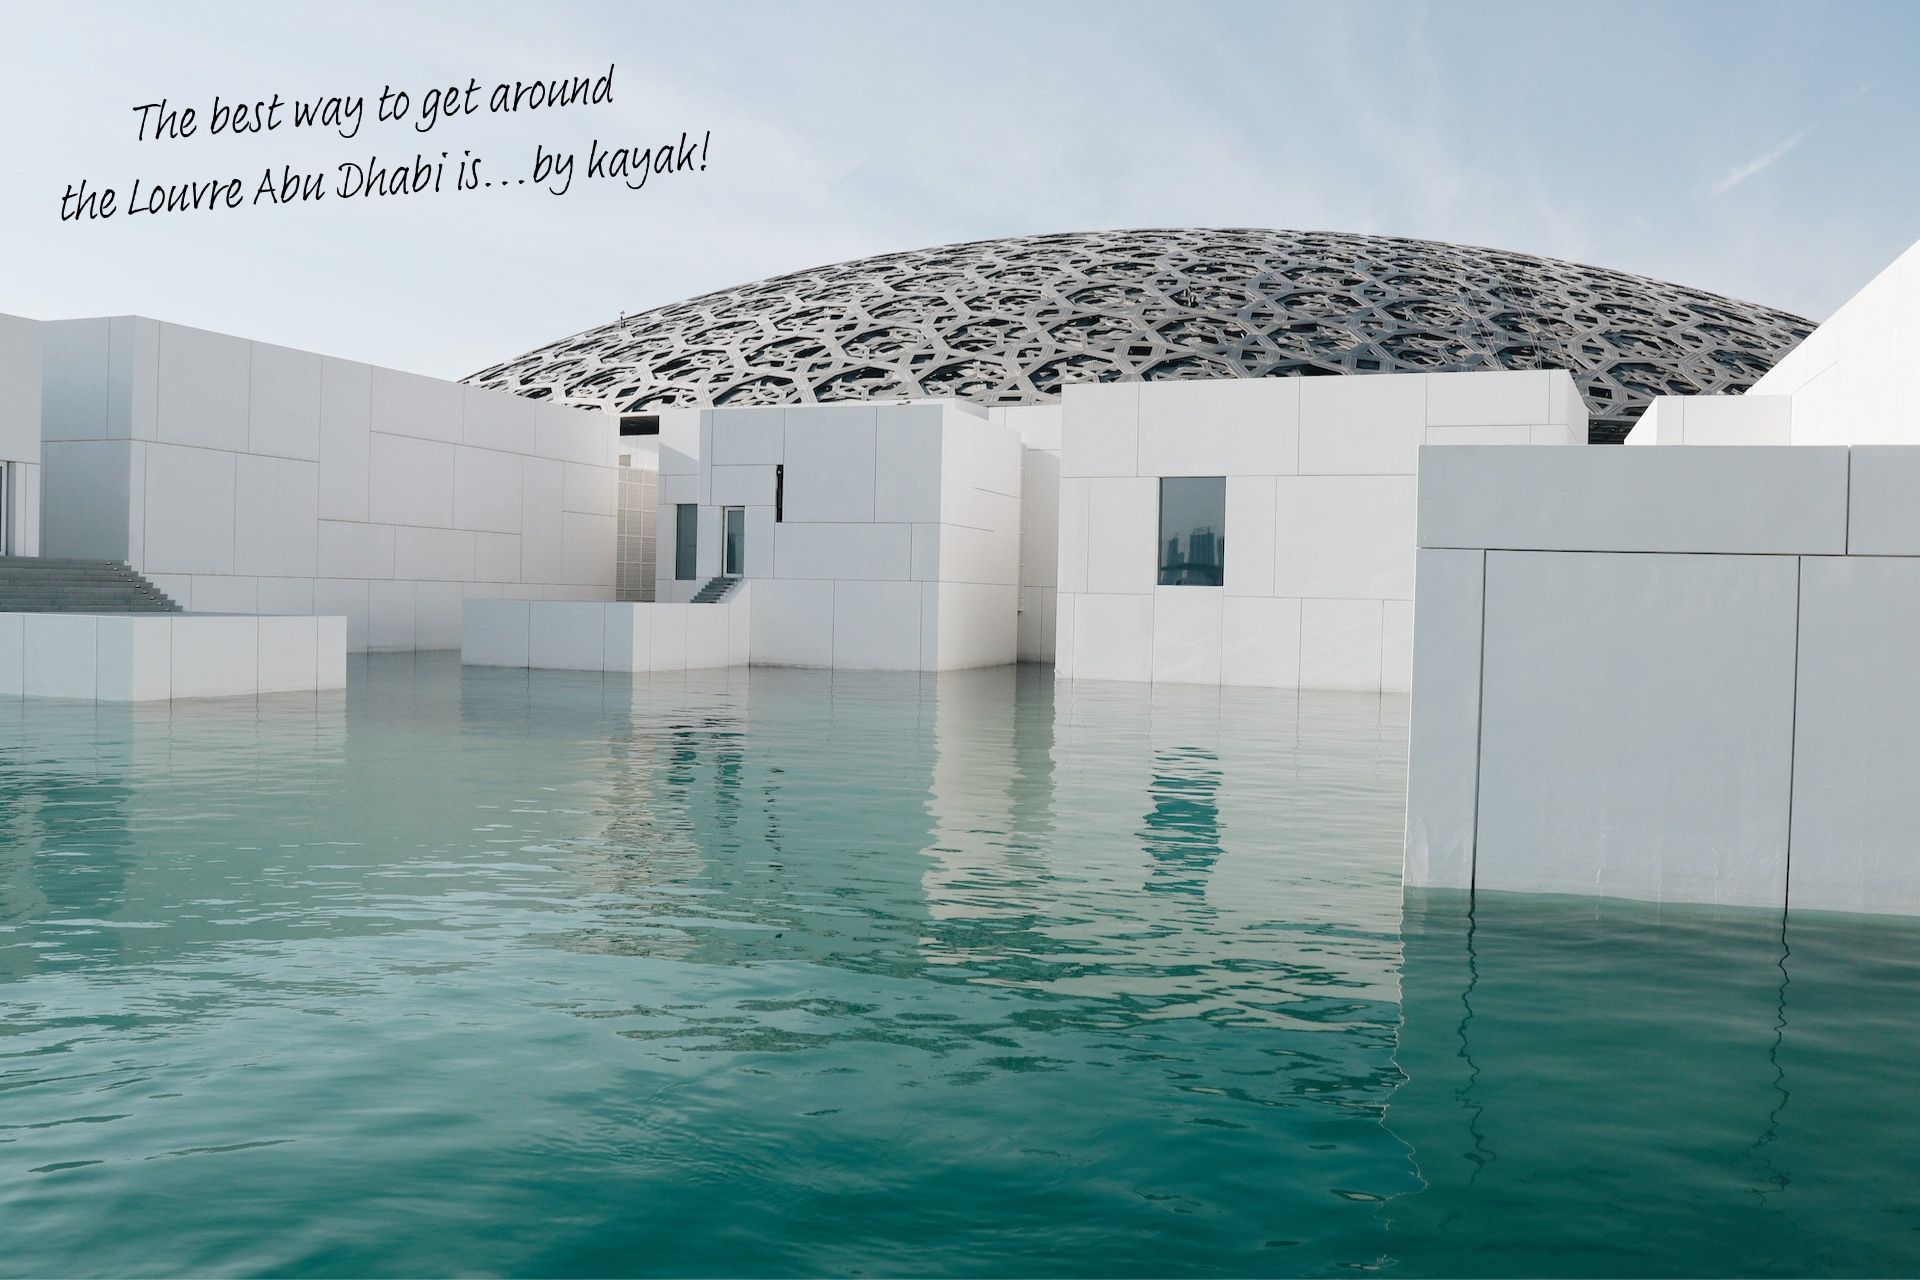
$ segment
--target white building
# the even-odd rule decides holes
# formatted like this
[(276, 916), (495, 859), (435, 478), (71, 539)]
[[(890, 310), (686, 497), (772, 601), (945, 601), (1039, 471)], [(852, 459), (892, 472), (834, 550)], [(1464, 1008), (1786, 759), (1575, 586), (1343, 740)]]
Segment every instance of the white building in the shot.
[(39, 553), (42, 440), (41, 429), (42, 338), (40, 325), (36, 321), (0, 314), (0, 555), (34, 556)]
[(1665, 901), (1920, 914), (1920, 787), (1920, 672), (1912, 639), (1920, 632), (1920, 422), (1911, 394), (1912, 343), (1920, 336), (1920, 245), (1894, 263), (1742, 397), (1658, 399), (1627, 443), (1676, 446), (1583, 451), (1427, 450), (1421, 469), (1416, 643), (1406, 851), (1406, 881), (1413, 886), (1593, 894)]
[(125, 561), (191, 612), (345, 615), (350, 651), (458, 648), (463, 598), (610, 598), (615, 584), (616, 441), (607, 415), (137, 317), (48, 322), (44, 328), (44, 555)]

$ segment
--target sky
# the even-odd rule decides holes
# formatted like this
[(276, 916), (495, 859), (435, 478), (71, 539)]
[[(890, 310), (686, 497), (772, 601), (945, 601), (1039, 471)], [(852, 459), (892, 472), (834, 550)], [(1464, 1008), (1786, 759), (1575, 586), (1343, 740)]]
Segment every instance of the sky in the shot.
[[(145, 5), (0, 0), (9, 37), (0, 48), (0, 310), (40, 318), (137, 313), (445, 377), (458, 377), (623, 314), (799, 268), (903, 249), (998, 236), (1118, 227), (1241, 226), (1353, 231), (1488, 245), (1644, 274), (1822, 318), (1920, 236), (1920, 3), (1415, 3), (860, 3)], [(613, 68), (610, 102), (450, 117), (418, 130), (427, 90), (478, 81), (480, 106), (495, 84), (605, 74)], [(340, 96), (370, 99), (355, 137), (290, 123), (261, 134), (212, 133), (211, 105), (270, 100)], [(705, 169), (653, 174), (641, 189), (584, 174), (588, 151), (677, 143), (683, 131), (707, 143)], [(389, 165), (449, 154), (442, 191), (397, 197), (335, 195), (341, 164)], [(125, 210), (134, 187), (239, 179), (243, 205), (145, 216)], [(264, 172), (324, 172), (329, 195), (287, 205), (253, 201)], [(198, 114), (194, 136), (140, 139), (138, 106), (163, 100)], [(62, 220), (62, 195), (79, 180), (124, 202), (114, 218)], [(573, 185), (561, 196), (528, 181), (537, 151), (577, 155)], [(409, 94), (409, 118), (378, 123), (374, 99), (388, 86)], [(456, 164), (471, 153), (494, 186), (454, 191)]]

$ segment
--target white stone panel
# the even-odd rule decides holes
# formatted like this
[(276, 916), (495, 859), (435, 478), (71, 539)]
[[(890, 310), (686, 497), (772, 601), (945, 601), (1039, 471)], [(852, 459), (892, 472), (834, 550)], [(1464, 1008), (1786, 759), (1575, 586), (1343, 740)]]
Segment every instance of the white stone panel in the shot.
[(315, 462), (319, 458), (322, 357), (312, 353), (256, 342), (250, 344), (251, 355), (248, 427), (248, 446), (250, 453)]
[(1418, 560), (1418, 592), (1415, 618), (1404, 880), (1408, 886), (1471, 889), (1479, 772), (1483, 551), (1421, 550)]
[[(1282, 596), (1352, 599), (1412, 599), (1416, 482), (1411, 476), (1302, 476), (1277, 479), (1274, 593)], [(1228, 546), (1229, 567), (1236, 551), (1230, 539)]]
[(605, 658), (603, 605), (597, 602), (544, 601), (530, 607), (529, 622), (529, 663), (534, 668), (597, 671), (603, 670)]
[(474, 579), (479, 582), (513, 583), (521, 580), (521, 559), (519, 534), (475, 533), (475, 562)]
[(894, 524), (796, 524), (789, 521), (776, 526), (776, 563), (782, 579), (805, 578), (853, 580), (909, 580), (912, 575), (912, 527)]
[(1533, 433), (1536, 428), (1526, 425), (1465, 425), (1428, 427), (1423, 439), (1426, 444), (1447, 445), (1527, 445), (1534, 443)]
[(339, 615), (319, 614), (316, 618), (316, 686), (318, 690), (340, 690), (346, 688), (346, 660), (349, 619)]
[(1383, 601), (1382, 669), (1381, 687), (1384, 692), (1410, 692), (1412, 679), (1413, 623), (1414, 604), (1412, 600), (1390, 599)]
[(90, 699), (96, 697), (96, 618), (89, 615), (65, 614), (24, 614), (24, 656), (23, 691), (26, 696)]
[(771, 510), (775, 496), (774, 468), (770, 465), (754, 466), (740, 465), (736, 466), (715, 466), (712, 470), (712, 502), (720, 506), (766, 506)]
[(1300, 387), (1308, 379), (1274, 378), (1152, 382), (1140, 385), (1138, 396), (1138, 472), (1142, 475), (1169, 476), (1267, 476), (1294, 473), (1298, 465)]
[(315, 690), (317, 674), (317, 619), (309, 617), (265, 617), (258, 619), (258, 692), (263, 693)]
[(920, 667), (922, 594), (920, 585), (913, 582), (862, 582), (845, 580), (834, 583), (833, 665), (840, 668), (878, 670), (911, 670)]
[(259, 619), (254, 617), (194, 618), (179, 621), (190, 625), (177, 626), (171, 647), (171, 693), (174, 698), (225, 696), (258, 690)]
[(238, 574), (312, 578), (316, 571), (318, 499), (318, 466), (315, 462), (254, 455), (239, 455), (235, 460), (236, 496), (233, 569)]
[(686, 667), (689, 655), (690, 612), (707, 609), (711, 606), (682, 603), (656, 603), (647, 611), (652, 668), (656, 670), (680, 670)]
[(1062, 593), (1077, 593), (1086, 591), (1090, 559), (1088, 537), (1091, 480), (1062, 478), (1059, 487), (1059, 501), (1057, 585)]
[(474, 534), (468, 531), (401, 527), (394, 531), (394, 576), (400, 578), (463, 582), (474, 576), (475, 554)]
[(391, 578), (396, 576), (396, 530), (391, 526), (322, 520), (318, 522), (318, 575), (331, 578)]
[(928, 632), (932, 633), (934, 648), (932, 667), (949, 670), (1008, 664), (1018, 660), (1018, 616), (1020, 587), (1010, 584), (942, 582), (922, 584), (922, 658), (926, 658)]
[(877, 420), (875, 466), (875, 520), (891, 522), (938, 522), (941, 518), (941, 497), (944, 474), (941, 411), (935, 406), (881, 409)]
[(369, 519), (371, 443), (371, 367), (362, 364), (331, 358), (321, 358), (319, 434), (320, 482), (319, 509), (322, 517), (347, 520)]
[(464, 440), (464, 390), (459, 384), (376, 366), (371, 371), (371, 430), (377, 435), (406, 436), (454, 444)]
[(1546, 371), (1475, 371), (1427, 374), (1426, 379), (1426, 422), (1429, 427), (1463, 426), (1528, 425), (1552, 421), (1551, 381), (1557, 373)]
[(1299, 688), (1374, 692), (1380, 689), (1382, 670), (1383, 607), (1381, 600), (1305, 599), (1301, 602), (1300, 660)]
[(1226, 482), (1225, 592), (1232, 595), (1269, 596), (1274, 594), (1276, 559), (1276, 479), (1271, 476), (1227, 475)]
[(563, 513), (563, 573), (566, 583), (605, 588), (610, 595), (616, 576), (617, 549), (617, 517), (610, 515), (594, 515), (569, 511)]
[(1300, 673), (1301, 600), (1273, 597), (1241, 597), (1228, 594), (1222, 600), (1222, 646), (1220, 677), (1222, 684), (1290, 688), (1298, 686)]
[(461, 638), (461, 651), (463, 664), (514, 667), (530, 666), (529, 612), (531, 602), (519, 600), (469, 600), (464, 603)]
[(348, 652), (366, 652), (370, 646), (370, 585), (367, 580), (353, 577), (323, 577), (314, 581), (314, 609), (317, 614), (343, 616), (346, 620), (345, 646)]
[(1300, 378), (1299, 474), (1413, 474), (1418, 468), (1418, 453), (1427, 425), (1425, 407), (1426, 374), (1370, 374), (1362, 376)]
[(461, 618), (464, 601), (464, 586), (461, 582), (441, 581), (422, 581), (416, 583), (416, 624), (415, 647), (420, 650), (455, 650), (459, 647)]
[(1801, 561), (1797, 712), (1793, 763), (1792, 838), (1788, 904), (1790, 908), (1920, 915), (1920, 855), (1916, 855), (1915, 832), (1920, 829), (1920, 788), (1915, 781), (1915, 762), (1920, 760), (1920, 663), (1915, 662), (1915, 637), (1920, 635), (1920, 559), (1810, 557)]
[(729, 665), (729, 641), (728, 637), (729, 607), (723, 604), (686, 605), (684, 667), (706, 669)]
[[(1796, 561), (1788, 557), (1490, 552), (1487, 557), (1476, 888), (1595, 894), (1648, 900), (1784, 907), (1793, 729)], [(1638, 456), (1682, 452), (1643, 449)]]
[(175, 618), (169, 615), (99, 617), (95, 630), (96, 675), (94, 696), (101, 701), (124, 702), (165, 700), (171, 697), (171, 643)]
[(109, 437), (108, 410), (111, 349), (111, 322), (103, 318), (49, 322), (40, 326), (42, 349), (41, 429), (44, 441), (105, 439)]
[(416, 647), (416, 590), (413, 581), (369, 581), (367, 585), (367, 647), (374, 651), (410, 650)]
[(130, 447), (126, 442), (101, 440), (69, 441), (48, 439), (42, 448), (47, 467), (43, 479), (42, 555), (62, 557), (121, 559), (129, 556), (132, 473)]
[(314, 581), (312, 577), (290, 578), (262, 577), (257, 582), (257, 607), (260, 613), (279, 615), (314, 614)]
[(190, 601), (182, 606), (196, 613), (254, 614), (259, 612), (258, 579), (248, 576), (216, 575), (195, 575), (191, 578)]
[(1093, 594), (1152, 593), (1158, 574), (1159, 479), (1153, 478), (1100, 479), (1088, 481), (1087, 566), (1086, 591)]
[(516, 535), (521, 530), (522, 512), (523, 458), (519, 455), (460, 445), (453, 450), (453, 502), (451, 522), (455, 528)]
[(157, 439), (167, 443), (241, 452), (248, 450), (249, 429), (250, 345), (245, 339), (169, 324), (160, 326), (156, 411)]
[(235, 454), (211, 450), (157, 444), (146, 446), (144, 569), (165, 573), (225, 574), (234, 570)]
[[(555, 582), (561, 579), (564, 569), (565, 552), (562, 516), (562, 467), (558, 461), (528, 457), (523, 462), (521, 561), (522, 582)], [(671, 536), (660, 544), (670, 549), (664, 563), (671, 564)]]
[(1846, 546), (1847, 452), (1831, 448), (1459, 448), (1430, 446), (1423, 451), (1418, 517), (1419, 545), (1431, 547), (1746, 553), (1843, 554)]
[(618, 473), (614, 468), (569, 462), (564, 464), (563, 479), (563, 509), (569, 512), (597, 515), (616, 516), (618, 511)]
[(1152, 678), (1154, 595), (1150, 592), (1142, 594), (1083, 594), (1073, 597), (1075, 609), (1072, 642), (1072, 677), (1080, 679), (1100, 679), (1148, 681)]
[(1850, 450), (1850, 495), (1848, 509), (1848, 552), (1853, 555), (1920, 555), (1920, 448), (1909, 446), (1859, 446)]
[(462, 443), (482, 449), (525, 455), (533, 453), (535, 445), (535, 407), (537, 402), (516, 394), (463, 386), (461, 390), (463, 420)]
[(1155, 682), (1217, 684), (1222, 680), (1223, 589), (1207, 587), (1176, 586), (1157, 588), (1154, 593), (1152, 678)]
[(453, 468), (454, 448), (451, 444), (375, 432), (370, 439), (369, 517), (375, 522), (449, 529), (453, 522)]
[(609, 414), (536, 401), (535, 413), (536, 429), (534, 454), (541, 457), (600, 466), (614, 465), (618, 422)]
[(1139, 474), (1139, 421), (1141, 384), (1132, 382), (1071, 384), (1062, 390), (1061, 475), (1063, 479), (1100, 476), (1131, 477)]
[(875, 517), (875, 461), (877, 410), (869, 406), (820, 406), (786, 412), (784, 523), (872, 521)]
[(751, 625), (751, 652), (755, 664), (827, 667), (833, 663), (834, 593), (832, 582), (773, 580), (755, 581)]
[(27, 615), (15, 613), (0, 613), (0, 695), (19, 696), (23, 694), (25, 659), (25, 619)]
[(777, 527), (772, 506), (748, 507), (745, 513), (746, 535), (744, 575), (751, 578), (772, 577), (776, 571)]
[[(715, 466), (762, 464), (771, 465), (784, 461), (784, 407), (757, 406), (712, 411), (711, 463)], [(666, 424), (663, 419), (662, 430), (665, 441)], [(663, 453), (662, 472), (667, 469)]]

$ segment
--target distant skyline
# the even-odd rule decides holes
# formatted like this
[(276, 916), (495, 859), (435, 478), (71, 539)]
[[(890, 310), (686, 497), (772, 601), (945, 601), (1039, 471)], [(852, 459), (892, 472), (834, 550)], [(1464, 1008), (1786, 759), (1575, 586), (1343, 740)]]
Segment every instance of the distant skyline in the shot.
[[(1759, 3), (1282, 5), (1006, 4), (804, 4), (330, 5), (324, 8), (11, 4), (0, 59), (0, 242), (9, 246), (0, 310), (43, 318), (131, 312), (448, 377), (460, 377), (578, 330), (684, 297), (829, 262), (955, 241), (1113, 227), (1242, 226), (1351, 231), (1486, 245), (1633, 272), (1821, 318), (1920, 236), (1920, 93), (1910, 67), (1920, 47), (1920, 5)], [(535, 152), (677, 140), (712, 130), (707, 171), (658, 175), (641, 192), (581, 175), (561, 198), (527, 186), (62, 224), (59, 196), (70, 181), (117, 185), (242, 176), (250, 192), (269, 163), (324, 170), (342, 162), (481, 154), (489, 175), (519, 176)], [(315, 131), (138, 142), (134, 106), (345, 94), (603, 73), (617, 67), (612, 105), (448, 119), (425, 135), (368, 120), (351, 141)]]

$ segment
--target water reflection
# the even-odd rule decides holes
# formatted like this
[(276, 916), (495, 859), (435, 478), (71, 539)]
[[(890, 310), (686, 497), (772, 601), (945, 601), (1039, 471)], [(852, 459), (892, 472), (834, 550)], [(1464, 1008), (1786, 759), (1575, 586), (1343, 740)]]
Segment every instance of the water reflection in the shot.
[(1404, 927), (1403, 1019), (1395, 1058), (1406, 1078), (1387, 1109), (1387, 1126), (1407, 1143), (1423, 1190), (1391, 1202), (1383, 1212), (1399, 1261), (1413, 1274), (1458, 1274), (1539, 1270), (1570, 1274), (1910, 1273), (1920, 1262), (1920, 1211), (1909, 1198), (1919, 1117), (1903, 1081), (1920, 1043), (1909, 1013), (1920, 970), (1920, 929), (1896, 922), (1635, 905), (1627, 902), (1410, 893)]

